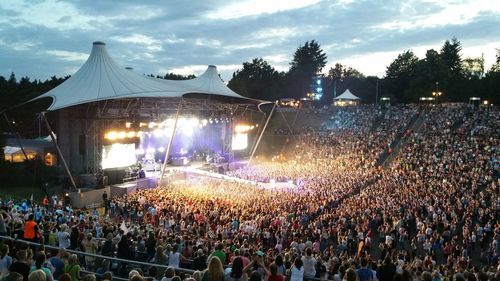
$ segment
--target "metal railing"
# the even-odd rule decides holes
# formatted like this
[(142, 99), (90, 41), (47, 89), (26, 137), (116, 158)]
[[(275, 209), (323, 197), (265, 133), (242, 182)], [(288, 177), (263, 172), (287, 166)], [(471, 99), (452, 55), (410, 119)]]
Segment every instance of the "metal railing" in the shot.
[[(124, 259), (110, 256), (106, 256), (98, 254), (94, 254), (80, 251), (67, 249), (63, 249), (68, 253), (74, 254), (78, 256), (94, 257), (95, 258), (104, 260), (117, 262), (123, 265), (138, 265), (141, 269), (145, 268), (147, 269), (153, 266), (159, 268), (166, 269), (172, 266), (146, 262), (135, 260)], [(4, 240), (8, 240), (17, 243), (25, 244), (31, 246), (39, 247), (43, 247), (46, 249), (56, 250), (60, 250), (61, 248), (55, 246), (44, 244), (34, 242), (21, 239), (14, 238), (9, 236), (0, 236), (0, 241)], [(180, 268), (173, 267), (178, 272), (183, 272), (188, 274), (192, 274), (197, 270), (188, 269), (184, 268)], [(95, 272), (93, 272), (82, 269), (81, 272), (86, 273), (92, 273), (98, 275), (100, 275)], [(128, 280), (116, 276), (116, 280)], [(115, 278), (115, 276), (112, 277)]]

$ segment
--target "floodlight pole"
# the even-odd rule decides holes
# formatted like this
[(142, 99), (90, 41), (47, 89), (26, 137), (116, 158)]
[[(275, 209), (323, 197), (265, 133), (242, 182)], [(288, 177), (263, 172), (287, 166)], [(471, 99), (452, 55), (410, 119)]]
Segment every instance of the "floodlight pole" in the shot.
[(20, 137), (18, 133), (14, 131), (14, 129), (11, 124), (10, 121), (7, 116), (6, 112), (3, 112), (3, 117), (4, 115), (5, 121), (6, 121), (9, 128), (15, 136), (18, 144), (25, 158), (25, 160), (29, 160), (27, 154), (24, 149), (21, 142)]
[(41, 115), (43, 118), (50, 135), (51, 138), (55, 146), (67, 174), (70, 179), (73, 188), (74, 188), (75, 191), (77, 188), (75, 181), (72, 175), (65, 159), (60, 148), (56, 138), (45, 115), (45, 112), (42, 112)]
[(183, 101), (182, 97), (181, 99), (178, 106), (178, 108), (176, 114), (174, 125), (170, 139), (165, 153), (165, 157), (161, 172), (159, 184), (160, 185), (162, 184), (165, 171), (167, 166), (168, 158), (171, 148), (176, 131), (177, 127), (178, 120), (182, 105)]
[(271, 111), (270, 112), (265, 124), (258, 138), (247, 164), (248, 166), (250, 165), (254, 155), (258, 148), (258, 146), (265, 131), (273, 113), (275, 109), (276, 105), (276, 103), (274, 103)]

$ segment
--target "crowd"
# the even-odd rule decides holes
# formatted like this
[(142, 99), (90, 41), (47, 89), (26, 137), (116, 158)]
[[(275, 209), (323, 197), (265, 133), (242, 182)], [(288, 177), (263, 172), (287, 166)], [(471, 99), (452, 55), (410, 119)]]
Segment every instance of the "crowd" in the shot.
[[(400, 106), (382, 109), (371, 106), (336, 112), (321, 130), (306, 130), (297, 135), (294, 147), (287, 152), (287, 161), (258, 161), (251, 165), (228, 173), (232, 176), (263, 182), (289, 182), (297, 186), (291, 190), (263, 188), (259, 185), (200, 177), (188, 177), (155, 189), (140, 190), (123, 196), (104, 197), (105, 205), (104, 212), (97, 210), (74, 210), (55, 198), (41, 202), (2, 200), (2, 213), (0, 217), (0, 234), (35, 242), (43, 242), (44, 246), (32, 247), (18, 241), (4, 240), (0, 248), (0, 272), (5, 280), (32, 281), (109, 279), (116, 275), (132, 280), (185, 281), (240, 280), (301, 280), (313, 278), (335, 280), (500, 280), (500, 212), (499, 182), (494, 170), (498, 162), (500, 142), (500, 111), (496, 108), (476, 108), (465, 105), (448, 105), (435, 107)], [(422, 125), (408, 136), (397, 155), (387, 169), (381, 169), (376, 163), (388, 143), (392, 143), (420, 115), (423, 119)], [(69, 254), (72, 249), (101, 256)]]

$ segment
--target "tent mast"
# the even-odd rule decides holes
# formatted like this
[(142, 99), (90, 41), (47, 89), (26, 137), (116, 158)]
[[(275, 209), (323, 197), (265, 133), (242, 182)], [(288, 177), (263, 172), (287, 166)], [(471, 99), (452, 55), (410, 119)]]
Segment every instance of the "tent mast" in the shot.
[(270, 112), (265, 124), (261, 132), (257, 141), (256, 145), (255, 145), (248, 162), (247, 164), (248, 166), (250, 165), (256, 151), (257, 151), (258, 147), (258, 146), (265, 131), (271, 118), (274, 111), (276, 107), (276, 103), (274, 103), (271, 111)]
[(60, 148), (56, 138), (45, 115), (45, 112), (41, 112), (41, 116), (44, 120), (47, 128), (49, 132), (51, 138), (54, 144), (61, 159), (66, 172), (71, 182), (72, 186), (76, 191), (77, 187), (75, 181), (72, 175), (65, 159)]
[(175, 119), (174, 125), (170, 139), (165, 153), (165, 157), (161, 172), (161, 174), (159, 184), (160, 185), (162, 184), (165, 171), (168, 164), (168, 156), (169, 156), (174, 137), (176, 132), (179, 115), (182, 107), (183, 100), (182, 97), (179, 103)]

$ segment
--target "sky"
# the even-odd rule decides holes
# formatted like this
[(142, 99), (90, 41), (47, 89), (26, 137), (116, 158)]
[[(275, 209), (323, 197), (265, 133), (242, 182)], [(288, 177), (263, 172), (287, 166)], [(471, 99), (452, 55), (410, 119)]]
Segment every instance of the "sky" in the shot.
[(61, 76), (74, 74), (89, 56), (93, 41), (103, 41), (116, 62), (139, 73), (161, 75), (168, 72), (199, 75), (211, 64), (216, 65), (224, 80), (228, 81), (236, 70), (242, 68), (242, 63), (261, 56), (279, 71), (286, 71), (296, 49), (309, 40), (317, 40), (329, 58), (324, 73), (337, 62), (357, 69), (366, 75), (383, 76), (387, 67), (402, 51), (412, 49), (421, 59), (429, 48), (440, 49), (445, 40), (457, 37), (463, 45), (462, 58), (484, 56), (487, 69), (495, 60), (495, 48), (500, 48), (500, 0), (407, 0), (371, 0), (366, 1), (346, 0), (224, 0), (160, 1), (140, 0), (100, 1), (80, 0), (69, 1), (55, 0), (0, 0), (0, 75), (8, 77), (12, 71), (18, 77), (25, 76), (42, 80), (54, 75)]

